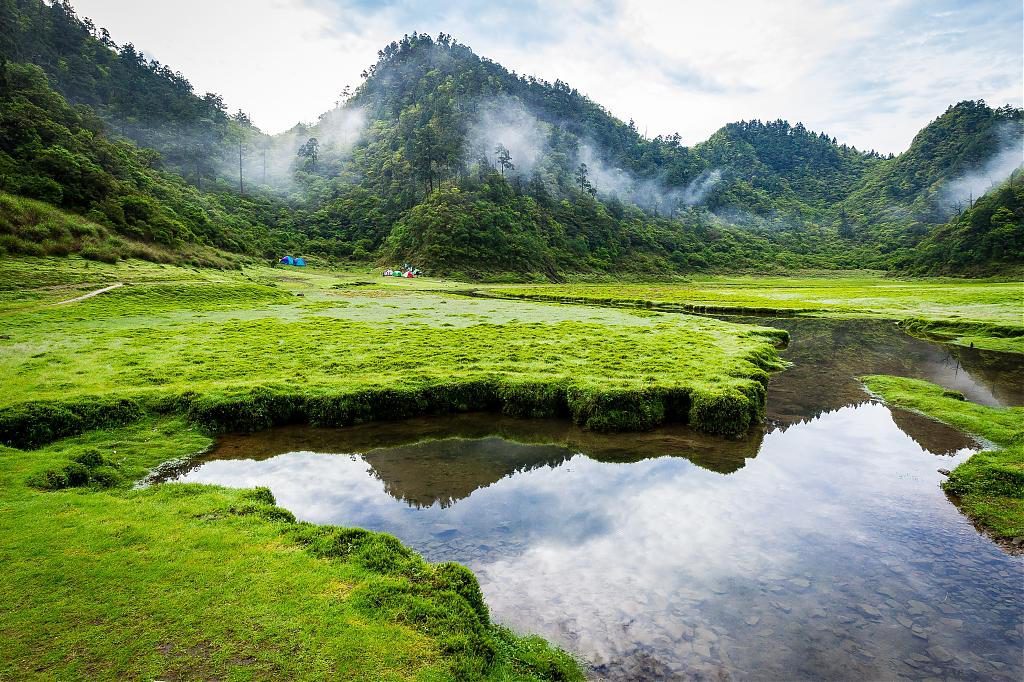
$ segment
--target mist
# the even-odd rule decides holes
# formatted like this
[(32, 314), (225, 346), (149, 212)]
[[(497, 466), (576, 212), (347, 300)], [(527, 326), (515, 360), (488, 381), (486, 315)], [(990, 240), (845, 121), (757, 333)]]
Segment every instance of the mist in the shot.
[(498, 97), (480, 104), (475, 118), (468, 128), (464, 156), (467, 165), (477, 164), (483, 156), (491, 167), (495, 165), (495, 148), (500, 144), (509, 150), (515, 169), (505, 171), (506, 176), (529, 176), (539, 172), (543, 177), (544, 165), (566, 164), (571, 172), (581, 163), (587, 164), (589, 180), (601, 197), (616, 198), (635, 205), (646, 211), (670, 216), (679, 209), (700, 204), (723, 178), (719, 169), (709, 169), (684, 186), (672, 186), (656, 178), (644, 178), (603, 160), (592, 142), (582, 141), (568, 157), (559, 158), (549, 141), (552, 131), (561, 127), (558, 123), (542, 121), (515, 97)]
[(941, 190), (941, 202), (950, 209), (965, 207), (1005, 180), (1016, 170), (1024, 166), (1024, 136), (1021, 125), (1007, 122), (997, 132), (999, 139), (999, 149), (983, 165), (947, 183)]
[(514, 167), (513, 175), (531, 175), (537, 168), (547, 150), (546, 142), (551, 126), (542, 122), (528, 111), (519, 100), (509, 97), (503, 97), (487, 101), (479, 107), (477, 116), (467, 131), (465, 154), (468, 164), (477, 163), (483, 157), (488, 158), (492, 166), (495, 158), (495, 148), (500, 144), (509, 150)]
[(685, 186), (673, 186), (655, 178), (641, 178), (626, 170), (606, 163), (599, 157), (593, 145), (584, 142), (579, 149), (578, 161), (587, 165), (590, 181), (600, 194), (607, 194), (632, 203), (648, 211), (671, 216), (679, 209), (701, 204), (710, 192), (721, 182), (722, 174), (718, 169), (706, 170)]
[(320, 145), (317, 170), (330, 168), (336, 175), (367, 128), (367, 114), (363, 108), (352, 106), (342, 106), (326, 112), (316, 124), (298, 124), (286, 132), (271, 136), (263, 133), (257, 128), (233, 124), (226, 128), (213, 125), (169, 126), (150, 128), (133, 122), (115, 121), (111, 124), (112, 133), (135, 140), (140, 146), (149, 146), (160, 150), (164, 165), (177, 170), (185, 179), (203, 189), (239, 189), (239, 167), (241, 162), (242, 187), (246, 191), (257, 188), (261, 190), (284, 194), (295, 190), (295, 172), (305, 167), (306, 160), (298, 156), (298, 149), (311, 138), (316, 137)]
[[(322, 115), (316, 124), (298, 124), (286, 132), (256, 142), (250, 153), (252, 178), (274, 191), (287, 193), (295, 188), (295, 171), (306, 168), (307, 161), (298, 155), (299, 148), (311, 138), (316, 138), (319, 143), (319, 153), (316, 165), (317, 169), (333, 168), (336, 175), (366, 131), (368, 117), (364, 108), (353, 106), (342, 106), (331, 110)], [(265, 182), (261, 182), (263, 178), (263, 167), (264, 154), (266, 162)]]

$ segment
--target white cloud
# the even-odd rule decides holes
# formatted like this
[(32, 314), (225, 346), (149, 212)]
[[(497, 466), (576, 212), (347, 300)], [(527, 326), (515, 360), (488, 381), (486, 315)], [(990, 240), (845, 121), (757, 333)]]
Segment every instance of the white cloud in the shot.
[(505, 3), (470, 0), (440, 4), (396, 0), (380, 3), (361, 0), (272, 0), (164, 3), (120, 0), (77, 0), (76, 7), (122, 41), (129, 40), (186, 74), (199, 89), (222, 92), (232, 108), (243, 107), (263, 128), (278, 132), (298, 120), (312, 120), (334, 102), (337, 93), (375, 59), (378, 48), (410, 31), (445, 32), (516, 72), (566, 81), (650, 135), (679, 131), (687, 144), (700, 141), (726, 122), (743, 118), (798, 120), (859, 147), (898, 152), (907, 147), (914, 133), (956, 100), (984, 98), (994, 104), (1022, 104), (1022, 10), (1018, 0), (975, 2), (900, 0), (885, 3), (784, 0), (768, 3), (753, 0), (710, 3), (609, 0)]

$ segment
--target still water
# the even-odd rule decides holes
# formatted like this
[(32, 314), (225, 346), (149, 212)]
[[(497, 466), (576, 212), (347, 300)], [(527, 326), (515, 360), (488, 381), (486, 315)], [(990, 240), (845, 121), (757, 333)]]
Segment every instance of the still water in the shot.
[(942, 347), (910, 338), (888, 323), (785, 319), (765, 322), (790, 329), (794, 340), (785, 355), (795, 366), (774, 378), (769, 391), (769, 425), (741, 442), (704, 437), (679, 427), (642, 434), (598, 436), (559, 422), (515, 420), (488, 415), (463, 415), (341, 429), (288, 428), (222, 439), (215, 451), (177, 472), (177, 480), (272, 488), (278, 502), (304, 520), (392, 532), (430, 560), (463, 562), (476, 572), (495, 619), (520, 631), (540, 634), (582, 657), (596, 679), (959, 679), (1020, 680), (1024, 673), (1024, 558), (1010, 556), (975, 530), (941, 492), (938, 468), (953, 468), (978, 446), (954, 430), (869, 400), (854, 377), (877, 372), (929, 378), (987, 404), (1021, 404), (1024, 385), (1021, 363), (1011, 356)]

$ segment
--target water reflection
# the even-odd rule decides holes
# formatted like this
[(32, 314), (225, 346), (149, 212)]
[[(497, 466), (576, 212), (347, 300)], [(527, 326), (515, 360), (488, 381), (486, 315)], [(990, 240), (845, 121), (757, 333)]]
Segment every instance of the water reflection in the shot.
[(289, 428), (223, 439), (211, 456), (175, 473), (180, 479), (238, 486), (269, 485), (281, 504), (306, 520), (392, 532), (432, 561), (462, 561), (476, 571), (495, 618), (519, 630), (538, 633), (585, 657), (595, 677), (603, 679), (1021, 679), (1024, 674), (1024, 558), (1008, 556), (974, 529), (940, 491), (938, 467), (952, 468), (970, 454), (971, 440), (930, 420), (867, 400), (855, 376), (879, 371), (934, 380), (985, 403), (1020, 403), (1019, 366), (1008, 366), (1006, 357), (951, 352), (903, 335), (889, 323), (848, 323), (788, 319), (778, 321), (795, 335), (787, 355), (795, 367), (773, 379), (768, 396), (773, 427), (739, 442), (701, 436), (680, 428), (608, 437), (585, 432), (564, 423), (466, 415), (332, 430)]
[(816, 417), (820, 413), (868, 400), (857, 377), (869, 374), (887, 374), (924, 379), (962, 392), (969, 400), (987, 405), (1024, 405), (1024, 364), (1014, 355), (931, 343), (905, 334), (891, 321), (790, 318), (767, 319), (730, 317), (735, 321), (746, 321), (787, 329), (791, 335), (791, 343), (782, 355), (793, 364), (788, 370), (774, 376), (769, 388), (768, 417), (770, 422), (783, 425)]
[[(222, 437), (211, 454), (162, 472), (160, 480), (175, 479), (214, 460), (264, 460), (290, 452), (359, 453), (372, 475), (383, 482), (388, 493), (415, 506), (429, 506), (437, 501), (445, 506), (507, 476), (543, 466), (555, 467), (580, 452), (595, 460), (624, 463), (665, 456), (684, 457), (700, 467), (720, 473), (735, 472), (757, 453), (763, 435), (757, 432), (742, 440), (728, 440), (699, 434), (679, 425), (637, 434), (594, 434), (564, 421), (519, 419), (489, 414), (462, 414), (406, 420), (401, 422), (364, 424), (341, 430), (300, 426), (278, 428), (254, 434), (233, 434)], [(945, 447), (960, 448), (971, 442), (953, 430)]]
[[(537, 632), (585, 656), (597, 677), (620, 679), (646, 677), (891, 679), (900, 676), (944, 675), (1012, 680), (1021, 674), (1022, 564), (979, 535), (938, 491), (937, 463), (950, 467), (965, 458), (966, 449), (940, 461), (902, 431), (886, 407), (872, 403), (844, 408), (766, 435), (757, 457), (729, 475), (702, 468), (682, 456), (599, 460), (561, 445), (535, 445), (491, 437), (435, 440), (345, 456), (296, 452), (261, 459), (212, 460), (184, 475), (183, 479), (240, 486), (269, 485), (280, 503), (308, 521), (359, 526), (392, 532), (432, 560), (459, 560), (475, 570), (496, 618), (524, 631)], [(418, 477), (431, 468), (414, 461), (422, 457), (434, 464), (461, 457), (468, 465), (422, 482)], [(294, 430), (276, 432), (286, 442), (299, 436)], [(469, 470), (480, 474), (468, 495)]]

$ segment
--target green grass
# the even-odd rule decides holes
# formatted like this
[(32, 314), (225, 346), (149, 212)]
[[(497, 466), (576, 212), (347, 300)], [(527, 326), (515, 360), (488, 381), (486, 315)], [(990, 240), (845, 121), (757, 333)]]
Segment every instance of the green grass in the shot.
[[(132, 490), (129, 483), (156, 464), (206, 448), (210, 439), (176, 418), (146, 419), (118, 429), (98, 430), (30, 452), (0, 447), (0, 640), (0, 679), (302, 679), (332, 677), (372, 680), (409, 679), (582, 679), (579, 668), (569, 657), (535, 638), (521, 638), (491, 623), (474, 577), (460, 565), (429, 565), (390, 536), (358, 530), (294, 523), (290, 513), (275, 506), (267, 490), (231, 490), (210, 486), (172, 484)], [(95, 462), (99, 457), (116, 478), (51, 492), (32, 487), (47, 474), (74, 466), (77, 460)]]
[[(240, 273), (199, 273), (195, 278), (179, 267), (136, 268), (106, 271), (90, 287), (121, 280), (126, 286), (71, 305), (21, 301), (0, 317), (8, 338), (0, 339), (0, 442), (11, 442), (28, 409), (41, 422), (46, 403), (58, 410), (50, 419), (55, 422), (100, 399), (128, 398), (145, 411), (183, 411), (208, 428), (256, 428), (297, 421), (332, 425), (442, 411), (496, 409), (522, 416), (570, 416), (578, 423), (599, 430), (639, 430), (668, 421), (688, 422), (707, 432), (741, 434), (763, 414), (767, 371), (781, 367), (774, 346), (786, 333), (697, 317), (630, 312), (569, 310), (559, 306), (473, 300), (381, 281), (352, 287), (358, 276), (253, 267)], [(42, 281), (51, 281), (44, 271), (60, 264), (39, 262)]]
[(859, 274), (844, 276), (838, 274), (830, 277), (716, 277), (681, 283), (676, 282), (637, 284), (548, 284), (482, 287), (480, 292), (490, 295), (546, 300), (567, 300), (607, 305), (640, 306), (658, 309), (747, 314), (800, 315), (901, 320), (912, 333), (963, 345), (1010, 352), (1024, 352), (1024, 286), (1019, 281), (1003, 282), (943, 278), (899, 279)]
[(955, 469), (943, 485), (944, 489), (956, 498), (962, 510), (997, 539), (1018, 542), (1024, 537), (1024, 407), (993, 408), (964, 401), (961, 396), (930, 383), (918, 380), (877, 375), (862, 378), (867, 387), (891, 404), (919, 412), (991, 442), (996, 447), (974, 455)]
[[(214, 431), (295, 422), (337, 425), (428, 413), (488, 409), (524, 416), (566, 415), (595, 430), (645, 429), (667, 420), (688, 421), (706, 430), (737, 434), (761, 418), (768, 370), (781, 367), (775, 348), (781, 332), (688, 316), (474, 299), (448, 294), (449, 282), (383, 280), (367, 272), (263, 267), (234, 271), (201, 270), (132, 261), (114, 265), (72, 258), (0, 260), (0, 443), (0, 473), (0, 679), (293, 679), (335, 677), (350, 679), (580, 679), (579, 665), (538, 638), (521, 638), (491, 623), (474, 576), (459, 565), (429, 565), (392, 537), (364, 531), (297, 523), (264, 492), (175, 484), (135, 490), (130, 486), (154, 466), (204, 449)], [(124, 286), (79, 302), (61, 303), (115, 283)]]

